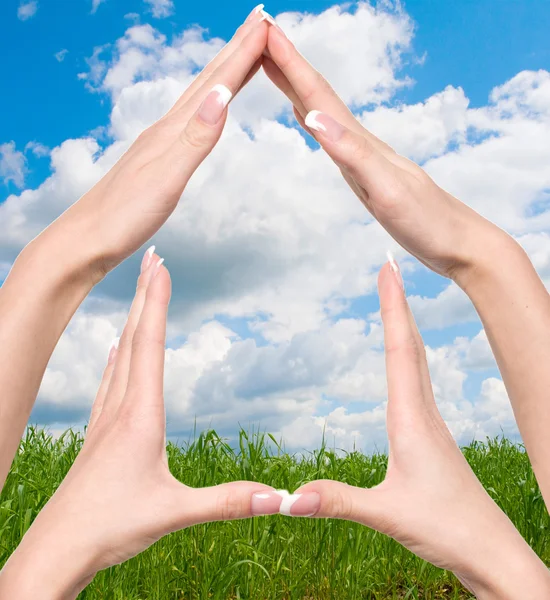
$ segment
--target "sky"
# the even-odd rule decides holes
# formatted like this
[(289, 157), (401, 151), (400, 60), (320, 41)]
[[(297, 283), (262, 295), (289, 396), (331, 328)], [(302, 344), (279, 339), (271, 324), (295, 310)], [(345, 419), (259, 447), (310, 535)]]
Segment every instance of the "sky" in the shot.
[[(379, 448), (385, 446), (385, 373), (375, 277), (390, 247), (401, 261), (410, 301), (425, 340), (436, 396), (442, 413), (459, 443), (501, 433), (517, 440), (517, 432), (505, 390), (475, 311), (458, 287), (433, 274), (397, 247), (368, 215), (321, 151), (299, 131), (281, 94), (260, 74), (234, 102), (222, 141), (191, 182), (175, 214), (154, 239), (174, 278), (167, 356), (166, 395), (169, 436), (178, 440), (195, 427), (213, 427), (231, 438), (239, 425), (259, 427), (282, 437), (289, 448), (316, 447), (324, 433), (339, 447)], [(550, 282), (550, 46), (550, 5), (544, 0), (455, 1), (411, 0), (402, 4), (313, 0), (272, 1), (265, 6), (305, 55), (328, 79), (365, 125), (403, 154), (420, 163), (438, 183), (510, 232), (526, 248), (545, 283)], [(104, 175), (140, 132), (163, 114), (254, 7), (242, 1), (205, 3), (164, 0), (9, 0), (0, 4), (0, 55), (3, 59), (3, 92), (0, 99), (0, 282), (23, 246)], [(85, 424), (112, 338), (119, 336), (134, 288), (140, 257), (133, 257), (120, 266), (91, 294), (68, 327), (48, 367), (32, 420), (56, 431)], [(263, 174), (253, 182), (249, 172)]]

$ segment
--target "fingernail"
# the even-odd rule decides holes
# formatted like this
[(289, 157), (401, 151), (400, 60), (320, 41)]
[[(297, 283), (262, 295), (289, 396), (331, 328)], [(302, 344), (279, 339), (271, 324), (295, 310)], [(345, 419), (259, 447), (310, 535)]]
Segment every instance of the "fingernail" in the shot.
[(258, 12), (261, 14), (260, 22), (266, 21), (275, 28), (286, 38), (287, 38), (286, 34), (285, 33), (275, 20), (269, 13), (262, 9)]
[(120, 338), (115, 338), (111, 344), (109, 352), (108, 360), (108, 364), (111, 364), (115, 359), (118, 351), (118, 347)]
[(398, 264), (393, 255), (391, 251), (387, 251), (387, 256), (391, 269), (395, 276), (401, 289), (404, 291), (404, 282)]
[(280, 514), (291, 517), (305, 517), (314, 515), (319, 510), (320, 504), (320, 497), (318, 493), (292, 494), (285, 490), (277, 490), (275, 493), (279, 495), (282, 499), (279, 509)]
[(260, 13), (264, 7), (264, 4), (259, 4), (253, 9), (246, 19), (245, 22), (249, 22), (250, 21)]
[(338, 141), (342, 136), (345, 130), (343, 126), (330, 116), (317, 110), (313, 110), (306, 115), (305, 123), (309, 129), (313, 130), (322, 134), (323, 136), (332, 141)]
[(277, 26), (275, 19), (267, 12), (263, 8), (259, 11), (261, 14), (260, 22), (266, 21), (272, 25)]
[(163, 264), (165, 259), (164, 258), (160, 258), (155, 264), (150, 267), (148, 275), (147, 286), (149, 286), (152, 281), (158, 273), (162, 264)]
[(281, 504), (281, 496), (274, 491), (267, 491), (253, 494), (251, 501), (251, 511), (253, 516), (267, 515), (271, 515), (279, 513), (279, 508)]
[(151, 259), (155, 251), (155, 246), (153, 245), (146, 251), (142, 260), (141, 269), (141, 273), (144, 273), (148, 268), (151, 262)]
[(225, 85), (217, 84), (211, 90), (203, 102), (199, 110), (199, 117), (205, 122), (210, 125), (214, 125), (219, 122), (225, 109), (232, 97), (232, 93)]

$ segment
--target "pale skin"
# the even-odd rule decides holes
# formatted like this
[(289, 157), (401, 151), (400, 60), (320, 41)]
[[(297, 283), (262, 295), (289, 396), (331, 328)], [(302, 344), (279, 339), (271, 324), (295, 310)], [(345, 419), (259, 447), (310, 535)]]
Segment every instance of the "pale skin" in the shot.
[(315, 138), (340, 169), (349, 185), (370, 212), (399, 244), (432, 270), (453, 280), (468, 294), (480, 316), (507, 389), (518, 425), (546, 504), (550, 506), (550, 373), (550, 296), (522, 248), (506, 233), (442, 189), (418, 166), (395, 152), (361, 125), (327, 82), (300, 54), (278, 27), (271, 27), (268, 39), (269, 58), (264, 59), (263, 67), (268, 76), (291, 99), (298, 122)]
[[(119, 348), (112, 350), (93, 408), (83, 449), (60, 487), (33, 524), (0, 574), (0, 598), (43, 598), (65, 600), (75, 598), (99, 570), (129, 559), (169, 532), (207, 521), (233, 519), (280, 512), (281, 496), (270, 487), (250, 482), (226, 484), (214, 488), (192, 489), (174, 479), (168, 468), (165, 445), (165, 415), (163, 395), (164, 352), (170, 285), (168, 272), (155, 255), (145, 255), (136, 293)], [(361, 489), (330, 481), (315, 481), (301, 488), (291, 509), (291, 515), (352, 519), (391, 536), (421, 557), (453, 572), (481, 599), (540, 598), (550, 594), (550, 575), (545, 567), (478, 482), (440, 416), (433, 398), (423, 344), (406, 301), (400, 274), (386, 265), (381, 271), (379, 286), (386, 347), (389, 400), (388, 406), (389, 464), (385, 481), (374, 489)]]
[(214, 147), (222, 133), (227, 112), (218, 102), (213, 90), (215, 85), (222, 85), (235, 95), (259, 68), (267, 40), (268, 23), (254, 11), (227, 45), (200, 74), (167, 114), (144, 132), (105, 177), (25, 248), (17, 259), (0, 292), (0, 360), (0, 489), (4, 482), (30, 414), (46, 367), (57, 341), (81, 302), (105, 275), (144, 244), (164, 223), (176, 207), (191, 175)]
[[(173, 211), (192, 172), (208, 154), (222, 131), (225, 110), (214, 124), (196, 114), (213, 85), (221, 83), (235, 93), (255, 69), (266, 45), (275, 63), (266, 60), (267, 73), (292, 97), (302, 123), (310, 110), (325, 110), (346, 126), (337, 140), (315, 133), (362, 201), (399, 242), (432, 269), (451, 277), (469, 293), (481, 315), (501, 366), (512, 362), (510, 352), (501, 351), (500, 324), (478, 306), (491, 306), (511, 284), (505, 273), (498, 275), (487, 255), (507, 259), (512, 271), (533, 268), (509, 237), (435, 185), (420, 169), (363, 130), (335, 95), (299, 57), (279, 30), (251, 19), (166, 116), (145, 133), (102, 181), (23, 251), (0, 293), (0, 313), (11, 315), (0, 327), (0, 342), (11, 350), (0, 363), (0, 383), (6, 391), (0, 406), (0, 476), (5, 477), (33, 403), (46, 363), (62, 330), (92, 286), (151, 236)], [(282, 501), (270, 487), (242, 482), (207, 490), (192, 490), (174, 480), (167, 469), (162, 381), (166, 316), (170, 285), (168, 273), (154, 255), (146, 260), (120, 349), (112, 355), (93, 409), (85, 446), (61, 487), (35, 522), (0, 576), (0, 597), (73, 598), (100, 569), (133, 556), (170, 531), (204, 521), (275, 513)], [(452, 571), (480, 598), (539, 598), (550, 594), (547, 570), (476, 480), (440, 417), (433, 398), (421, 340), (409, 310), (398, 277), (385, 266), (380, 279), (381, 306), (385, 327), (389, 392), (388, 427), (391, 449), (386, 481), (373, 490), (360, 490), (334, 482), (316, 482), (302, 488), (291, 514), (353, 519), (387, 533), (421, 556)], [(521, 429), (531, 423), (530, 444), (540, 451), (530, 402), (512, 399)], [(541, 284), (533, 270), (522, 292), (542, 311)], [(509, 390), (520, 386), (515, 362), (504, 377)], [(517, 317), (519, 297), (495, 312)], [(71, 563), (74, 567), (61, 574), (55, 565)], [(520, 335), (512, 324), (507, 335)], [(433, 231), (446, 233), (434, 238)]]
[(363, 489), (332, 481), (314, 481), (296, 491), (305, 494), (317, 492), (322, 500), (316, 516), (353, 520), (388, 535), (425, 560), (451, 571), (480, 599), (537, 599), (550, 595), (550, 574), (545, 566), (486, 492), (472, 471), (441, 417), (434, 399), (423, 343), (406, 300), (399, 271), (385, 264), (379, 276), (379, 290), (384, 333), (388, 390), (387, 425), (390, 452), (386, 478), (380, 485), (370, 489)]
[[(147, 254), (144, 258), (136, 294), (118, 349), (113, 348), (93, 407), (84, 445), (66, 478), (34, 522), (0, 574), (0, 598), (67, 600), (76, 597), (98, 571), (131, 558), (168, 533), (203, 522), (251, 517), (254, 505), (251, 499), (255, 493), (264, 494), (272, 492), (272, 487), (252, 482), (236, 482), (210, 488), (192, 489), (177, 481), (169, 472), (166, 448), (163, 382), (166, 321), (171, 289), (169, 273), (159, 262), (159, 256)], [(274, 513), (281, 502), (279, 498), (271, 503)]]

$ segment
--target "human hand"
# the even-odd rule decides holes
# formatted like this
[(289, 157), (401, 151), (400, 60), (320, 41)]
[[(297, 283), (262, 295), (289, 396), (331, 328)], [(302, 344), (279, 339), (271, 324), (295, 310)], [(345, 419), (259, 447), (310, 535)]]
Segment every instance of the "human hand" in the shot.
[(387, 425), (389, 441), (389, 460), (386, 479), (375, 488), (363, 489), (332, 481), (314, 481), (297, 490), (296, 494), (319, 493), (321, 501), (316, 517), (338, 518), (356, 521), (392, 537), (420, 557), (440, 567), (451, 571), (480, 598), (535, 598), (550, 597), (550, 576), (547, 569), (525, 542), (509, 520), (484, 490), (453, 439), (438, 410), (434, 398), (423, 343), (407, 303), (398, 266), (393, 262), (395, 272), (388, 264), (383, 267), (379, 280), (381, 310), (384, 327), (388, 389)]
[(361, 125), (324, 79), (300, 54), (279, 28), (271, 26), (268, 37), (269, 58), (264, 59), (263, 66), (268, 76), (291, 99), (298, 120), (316, 139), (340, 169), (347, 182), (372, 214), (397, 242), (431, 269), (454, 280), (470, 297), (482, 321), (509, 395), (517, 422), (547, 506), (550, 507), (550, 438), (547, 434), (550, 423), (550, 405), (547, 400), (550, 375), (547, 365), (550, 358), (550, 296), (525, 252), (513, 238), (438, 186), (420, 167), (395, 152)]
[[(166, 116), (146, 130), (102, 180), (21, 251), (0, 291), (0, 314), (11, 316), (0, 321), (0, 366), (0, 386), (3, 390), (0, 427), (0, 488), (4, 481), (33, 406), (47, 364), (57, 341), (77, 308), (93, 287), (113, 268), (136, 250), (154, 234), (174, 210), (191, 175), (216, 144), (223, 129), (229, 100), (259, 68), (266, 43), (269, 18), (255, 9), (230, 42), (199, 75)], [(41, 338), (37, 344), (37, 330)]]
[(225, 124), (227, 113), (226, 107), (235, 94), (249, 81), (260, 67), (263, 53), (267, 42), (268, 21), (259, 10), (255, 9), (231, 40), (197, 77), (168, 113), (142, 133), (108, 173), (52, 226), (59, 239), (61, 230), (77, 232), (78, 236), (75, 261), (90, 268), (92, 280), (97, 281), (146, 242), (163, 224), (175, 209), (192, 174), (213, 149), (220, 137)]
[(321, 74), (314, 69), (278, 27), (271, 27), (268, 36), (269, 58), (264, 58), (263, 67), (268, 76), (292, 102), (297, 120), (319, 143), (340, 169), (349, 186), (371, 213), (400, 245), (437, 273), (455, 279), (466, 278), (471, 270), (476, 269), (481, 260), (490, 260), (490, 248), (513, 242), (510, 237), (466, 205), (438, 186), (418, 165), (398, 154), (394, 150), (363, 127)]
[(145, 549), (167, 533), (207, 521), (234, 519), (280, 512), (296, 515), (314, 513), (319, 496), (281, 499), (288, 494), (254, 482), (236, 482), (203, 489), (192, 489), (177, 481), (169, 471), (165, 445), (165, 411), (163, 395), (163, 375), (167, 310), (170, 296), (170, 278), (167, 270), (151, 250), (144, 257), (137, 290), (118, 349), (112, 348), (99, 392), (94, 403), (85, 441), (82, 449), (64, 481), (36, 519), (0, 575), (0, 598), (74, 598), (91, 580), (97, 571), (126, 560)]

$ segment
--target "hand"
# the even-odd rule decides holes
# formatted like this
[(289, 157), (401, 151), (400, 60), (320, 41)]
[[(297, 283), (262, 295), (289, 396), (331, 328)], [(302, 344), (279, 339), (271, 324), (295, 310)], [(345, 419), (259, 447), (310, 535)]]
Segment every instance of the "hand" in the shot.
[[(192, 489), (177, 481), (169, 471), (165, 446), (165, 412), (163, 396), (163, 375), (167, 310), (170, 296), (170, 276), (155, 254), (148, 252), (145, 256), (136, 294), (118, 350), (113, 348), (93, 409), (83, 448), (62, 484), (36, 519), (0, 575), (0, 598), (74, 598), (91, 580), (97, 571), (126, 560), (145, 549), (167, 533), (206, 521), (235, 519), (279, 512), (285, 493), (254, 482), (236, 482), (203, 489)], [(293, 514), (309, 514), (318, 508), (319, 497), (313, 493), (313, 502), (306, 496), (285, 501), (287, 505), (294, 504)]]
[(229, 43), (202, 72), (167, 114), (143, 133), (113, 168), (101, 181), (28, 245), (19, 256), (0, 291), (0, 316), (10, 315), (0, 321), (0, 386), (3, 391), (0, 401), (0, 486), (2, 486), (30, 414), (47, 364), (57, 341), (77, 308), (96, 283), (125, 258), (134, 252), (156, 232), (174, 210), (191, 175), (216, 144), (223, 129), (229, 100), (259, 68), (267, 40), (268, 22), (259, 11), (254, 10)]
[(266, 73), (293, 103), (297, 119), (317, 140), (334, 161), (353, 190), (377, 220), (402, 246), (437, 273), (451, 278), (468, 294), (481, 318), (513, 406), (515, 416), (547, 506), (550, 507), (550, 438), (547, 434), (550, 424), (550, 405), (548, 401), (550, 350), (550, 296), (522, 248), (507, 234), (439, 187), (419, 166), (399, 155), (359, 124), (353, 115), (319, 73), (315, 71), (276, 26), (269, 29), (268, 48), (272, 60), (265, 58), (263, 65)]
[(416, 164), (401, 156), (363, 127), (323, 77), (311, 66), (278, 27), (272, 27), (269, 32), (268, 43), (270, 58), (264, 58), (263, 67), (267, 75), (287, 96), (293, 104), (297, 120), (319, 143), (336, 164), (353, 191), (382, 226), (407, 250), (434, 271), (448, 277), (458, 277), (474, 265), (493, 238), (504, 239), (505, 234), (477, 213), (442, 189)]
[(101, 277), (134, 252), (158, 230), (175, 209), (192, 174), (213, 149), (219, 139), (224, 127), (227, 114), (226, 108), (230, 100), (259, 69), (267, 40), (268, 23), (259, 11), (253, 11), (247, 20), (237, 31), (234, 37), (212, 62), (205, 68), (166, 115), (142, 133), (128, 151), (101, 181), (62, 217), (81, 224), (78, 230), (84, 230), (92, 264), (97, 270), (96, 277)]
[(401, 276), (396, 264), (392, 261), (395, 271), (388, 264), (383, 267), (378, 281), (384, 327), (388, 389), (387, 426), (390, 452), (386, 479), (379, 485), (370, 489), (362, 489), (331, 481), (316, 481), (303, 486), (297, 493), (320, 493), (321, 501), (316, 517), (332, 517), (356, 521), (390, 536), (421, 557), (440, 567), (450, 570), (480, 598), (521, 599), (550, 597), (550, 574), (504, 514), (483, 489), (451, 436), (435, 404), (423, 344), (404, 295)]

